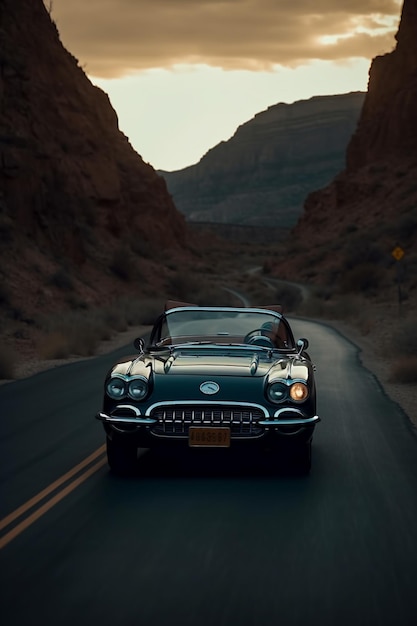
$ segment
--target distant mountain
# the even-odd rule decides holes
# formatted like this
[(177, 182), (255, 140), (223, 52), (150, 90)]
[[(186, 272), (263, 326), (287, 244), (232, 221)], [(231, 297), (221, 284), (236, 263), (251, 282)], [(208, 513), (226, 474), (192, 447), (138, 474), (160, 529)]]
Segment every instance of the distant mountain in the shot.
[(295, 224), (302, 211), (304, 201), (309, 192), (325, 185), (344, 167), (346, 147), (356, 128), (365, 95), (362, 91), (332, 96), (319, 96), (289, 104), (280, 103), (270, 107), (239, 127), (232, 138), (215, 146), (195, 165), (173, 172), (159, 171), (165, 179), (176, 206), (190, 222), (211, 222), (247, 225), (290, 227)]

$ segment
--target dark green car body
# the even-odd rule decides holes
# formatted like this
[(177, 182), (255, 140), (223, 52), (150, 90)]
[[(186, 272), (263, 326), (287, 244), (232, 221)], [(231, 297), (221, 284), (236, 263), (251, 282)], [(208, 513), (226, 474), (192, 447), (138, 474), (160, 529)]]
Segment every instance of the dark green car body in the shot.
[(103, 408), (96, 416), (105, 426), (109, 466), (117, 473), (130, 473), (135, 467), (138, 448), (226, 448), (231, 451), (243, 448), (261, 450), (268, 448), (279, 452), (286, 449), (295, 453), (301, 470), (310, 471), (312, 435), (319, 418), (316, 413), (316, 390), (313, 365), (306, 350), (308, 343), (304, 338), (296, 343), (289, 325), (277, 306), (253, 308), (176, 306), (168, 307), (156, 322), (148, 346), (139, 338), (135, 343), (139, 353), (114, 365), (105, 378)]

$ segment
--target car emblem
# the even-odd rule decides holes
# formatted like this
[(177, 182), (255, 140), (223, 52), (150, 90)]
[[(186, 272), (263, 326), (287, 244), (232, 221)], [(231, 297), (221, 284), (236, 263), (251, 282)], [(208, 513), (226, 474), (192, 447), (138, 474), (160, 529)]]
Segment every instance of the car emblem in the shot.
[(200, 385), (200, 391), (205, 394), (207, 395), (211, 395), (215, 394), (219, 391), (220, 387), (219, 386), (216, 382), (210, 381), (206, 381)]

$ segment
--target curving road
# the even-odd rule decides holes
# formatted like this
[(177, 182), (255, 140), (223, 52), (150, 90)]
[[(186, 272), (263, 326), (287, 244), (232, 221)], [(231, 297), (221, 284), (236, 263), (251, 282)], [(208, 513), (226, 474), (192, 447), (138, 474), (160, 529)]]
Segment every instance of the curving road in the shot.
[(372, 375), (360, 366), (356, 348), (333, 330), (319, 324), (292, 321), (296, 337), (307, 336), (317, 368), (320, 422), (315, 434), (312, 474), (306, 478), (286, 475), (260, 459), (250, 458), (232, 463), (172, 459), (164, 463), (156, 457), (144, 455), (141, 477), (124, 480), (109, 475), (103, 454), (103, 432), (92, 416), (100, 405), (102, 380), (108, 365), (123, 352), (69, 365), (0, 388), (1, 432), (0, 455), (1, 625), (32, 625), (117, 624), (121, 626), (174, 624), (230, 626), (269, 624), (284, 626), (411, 626), (417, 623), (417, 436), (405, 415), (386, 397)]

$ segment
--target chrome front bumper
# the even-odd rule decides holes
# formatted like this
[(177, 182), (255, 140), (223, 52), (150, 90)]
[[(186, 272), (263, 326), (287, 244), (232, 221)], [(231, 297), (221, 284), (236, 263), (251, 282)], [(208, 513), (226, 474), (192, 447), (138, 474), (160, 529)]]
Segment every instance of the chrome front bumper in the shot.
[[(305, 417), (300, 409), (294, 408), (282, 408), (276, 411), (272, 417), (270, 417), (264, 407), (256, 406), (263, 409), (264, 419), (256, 419), (256, 426), (269, 427), (278, 427), (282, 426), (305, 427), (313, 426), (320, 421), (319, 416)], [(125, 410), (132, 415), (109, 415), (103, 412), (98, 412), (95, 417), (99, 420), (106, 423), (115, 424), (121, 423), (132, 424), (139, 426), (152, 426), (158, 423), (158, 419), (149, 416), (148, 414), (155, 406), (148, 408), (147, 413), (143, 416), (138, 408), (131, 405), (118, 405), (115, 409), (119, 412)], [(208, 426), (221, 424), (199, 423), (195, 425)], [(169, 406), (173, 403), (160, 403)]]

